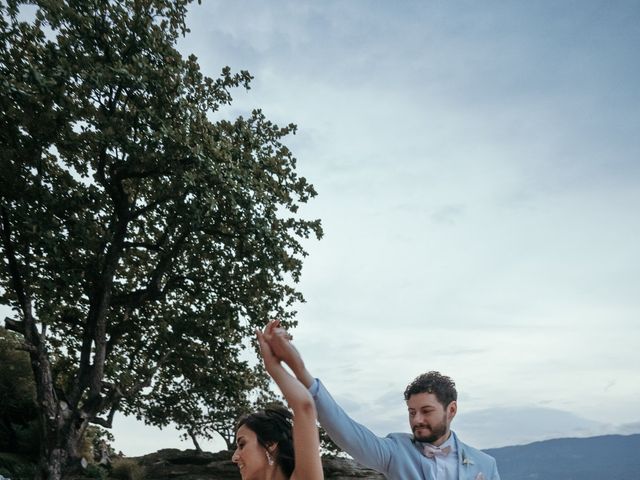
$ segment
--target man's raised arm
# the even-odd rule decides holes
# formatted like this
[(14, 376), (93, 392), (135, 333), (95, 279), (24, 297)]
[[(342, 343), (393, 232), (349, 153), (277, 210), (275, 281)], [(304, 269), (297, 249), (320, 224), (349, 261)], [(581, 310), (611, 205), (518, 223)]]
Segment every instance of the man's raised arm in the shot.
[(319, 421), (334, 442), (357, 461), (366, 466), (384, 473), (388, 471), (392, 447), (390, 439), (378, 437), (366, 427), (351, 419), (348, 415), (335, 401), (321, 383), (314, 378), (307, 369), (298, 350), (290, 343), (291, 337), (284, 328), (278, 326), (273, 331), (268, 341), (274, 355), (287, 364), (299, 381), (309, 389), (315, 401)]

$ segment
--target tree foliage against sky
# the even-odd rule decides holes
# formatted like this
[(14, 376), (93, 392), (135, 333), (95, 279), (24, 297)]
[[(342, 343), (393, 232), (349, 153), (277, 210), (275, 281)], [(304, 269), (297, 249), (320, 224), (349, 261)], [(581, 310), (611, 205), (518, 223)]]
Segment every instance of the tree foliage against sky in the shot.
[(174, 46), (184, 32), (187, 1), (151, 0), (40, 0), (25, 20), (23, 1), (5, 1), (0, 7), (0, 228), (2, 259), (0, 266), (1, 302), (14, 310), (5, 327), (21, 334), (32, 363), (44, 430), (43, 478), (58, 478), (58, 465), (73, 459), (78, 439), (90, 423), (109, 427), (116, 410), (154, 418), (153, 412), (172, 401), (190, 399), (189, 392), (208, 391), (198, 399), (227, 402), (239, 399), (255, 379), (240, 355), (243, 340), (270, 316), (292, 317), (291, 305), (303, 298), (292, 286), (299, 278), (304, 252), (300, 239), (321, 235), (320, 222), (301, 219), (297, 208), (316, 194), (312, 186), (296, 172), (296, 160), (281, 140), (296, 131), (294, 124), (279, 128), (257, 109), (246, 118), (224, 119), (219, 109), (230, 104), (233, 87), (249, 88), (250, 74), (224, 69), (217, 79), (204, 76), (195, 57), (183, 58)]

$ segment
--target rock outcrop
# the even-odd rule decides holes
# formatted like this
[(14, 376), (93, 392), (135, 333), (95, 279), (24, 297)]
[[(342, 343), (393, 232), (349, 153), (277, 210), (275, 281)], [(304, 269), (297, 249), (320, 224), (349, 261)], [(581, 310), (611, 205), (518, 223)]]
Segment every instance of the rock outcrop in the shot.
[[(231, 460), (232, 452), (226, 451), (211, 453), (206, 452), (200, 453), (194, 450), (163, 449), (157, 452), (133, 459), (145, 467), (147, 480), (240, 480), (239, 470)], [(383, 480), (384, 476), (372, 470), (364, 468), (352, 460), (338, 457), (323, 457), (323, 463), (326, 480)]]

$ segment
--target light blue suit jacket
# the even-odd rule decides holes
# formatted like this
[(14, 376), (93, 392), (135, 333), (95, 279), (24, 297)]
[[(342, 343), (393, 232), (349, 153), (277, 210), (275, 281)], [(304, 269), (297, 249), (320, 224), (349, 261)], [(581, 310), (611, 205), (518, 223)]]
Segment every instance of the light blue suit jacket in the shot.
[[(379, 437), (362, 425), (351, 419), (335, 401), (320, 381), (316, 379), (314, 383), (309, 389), (315, 401), (319, 422), (336, 444), (354, 458), (359, 463), (382, 473), (390, 480), (434, 480), (433, 462), (427, 459), (412, 440), (412, 435), (405, 433), (392, 433), (384, 437)], [(483, 452), (465, 444), (455, 437), (458, 457), (458, 480), (500, 480), (495, 459)]]

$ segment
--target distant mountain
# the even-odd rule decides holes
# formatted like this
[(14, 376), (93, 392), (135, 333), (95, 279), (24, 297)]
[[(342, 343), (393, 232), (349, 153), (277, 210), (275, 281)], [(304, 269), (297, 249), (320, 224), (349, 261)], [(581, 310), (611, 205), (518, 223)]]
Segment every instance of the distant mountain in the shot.
[[(498, 447), (527, 444), (536, 441), (561, 438), (585, 438), (597, 435), (620, 435), (640, 433), (638, 428), (627, 430), (621, 425), (612, 425), (583, 417), (569, 411), (541, 406), (513, 406), (464, 412), (464, 415), (456, 416), (454, 429), (461, 439), (467, 443), (481, 448), (490, 447)], [(499, 425), (508, 425), (510, 428), (500, 428)]]
[(640, 434), (633, 435), (610, 435), (586, 438), (567, 438), (542, 441), (524, 445), (504, 447), (484, 450), (497, 459), (501, 480), (640, 480)]

